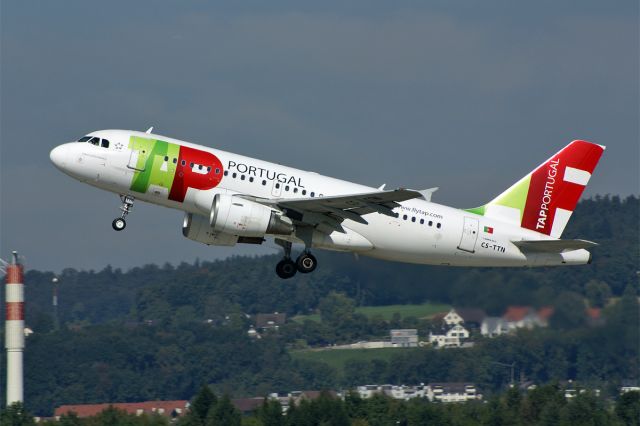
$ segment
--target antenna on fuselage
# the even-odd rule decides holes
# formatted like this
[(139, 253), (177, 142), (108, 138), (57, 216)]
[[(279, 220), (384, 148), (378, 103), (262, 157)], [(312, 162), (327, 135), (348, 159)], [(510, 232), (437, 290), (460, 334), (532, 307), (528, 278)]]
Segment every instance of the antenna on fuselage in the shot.
[(151, 133), (153, 130), (153, 126), (152, 126), (148, 129), (147, 129), (145, 133), (147, 134), (151, 134)]

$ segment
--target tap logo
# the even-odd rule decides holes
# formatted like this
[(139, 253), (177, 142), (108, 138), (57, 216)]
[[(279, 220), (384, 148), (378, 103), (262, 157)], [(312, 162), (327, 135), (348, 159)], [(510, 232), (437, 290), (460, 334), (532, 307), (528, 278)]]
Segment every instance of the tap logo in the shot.
[(152, 188), (159, 193), (166, 193), (169, 200), (183, 202), (188, 189), (206, 190), (216, 187), (221, 181), (223, 174), (223, 167), (221, 161), (212, 153), (159, 140), (131, 136), (129, 143), (131, 154), (129, 162), (129, 167), (135, 170), (130, 189), (137, 192), (146, 193)]

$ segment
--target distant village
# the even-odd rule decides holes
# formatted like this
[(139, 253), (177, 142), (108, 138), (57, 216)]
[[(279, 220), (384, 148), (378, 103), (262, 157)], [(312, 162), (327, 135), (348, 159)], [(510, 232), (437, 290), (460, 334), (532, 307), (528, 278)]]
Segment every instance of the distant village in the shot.
[[(432, 328), (424, 340), (420, 340), (417, 329), (391, 329), (388, 339), (377, 341), (365, 341), (312, 349), (317, 350), (395, 348), (411, 348), (429, 346), (442, 349), (473, 347), (473, 337), (491, 338), (515, 332), (519, 329), (528, 329), (548, 326), (549, 319), (553, 314), (553, 309), (549, 307), (537, 309), (525, 306), (509, 306), (502, 316), (489, 316), (481, 309), (452, 308), (446, 313), (437, 314), (431, 317)], [(415, 398), (425, 398), (431, 402), (442, 403), (457, 403), (484, 399), (482, 393), (474, 383), (422, 383), (415, 385), (369, 384), (356, 386), (352, 389), (337, 391), (333, 390), (327, 391), (331, 396), (341, 398), (352, 392), (364, 399), (380, 394), (392, 398), (405, 401)], [(94, 416), (111, 406), (136, 415), (155, 413), (174, 419), (183, 415), (189, 408), (189, 400), (171, 401), (150, 401), (135, 403), (116, 403), (63, 405), (56, 408), (54, 418), (59, 419), (63, 415), (74, 412), (80, 418)], [(312, 400), (320, 396), (321, 390), (293, 391), (282, 394), (272, 393), (266, 396), (232, 399), (233, 405), (244, 415), (253, 414), (267, 399), (279, 401), (284, 414), (292, 404), (298, 405), (303, 399)], [(260, 339), (262, 334), (276, 331), (288, 321), (285, 313), (258, 313), (254, 318), (254, 323), (247, 332), (250, 337)], [(562, 384), (565, 398), (570, 399), (587, 390), (569, 381)], [(600, 309), (588, 309), (586, 314), (592, 327), (602, 324)], [(621, 387), (620, 394), (632, 391), (640, 391), (640, 386), (630, 382)], [(535, 389), (536, 385), (531, 382), (513, 383), (513, 375), (511, 386), (517, 386), (523, 390)]]
[[(453, 308), (448, 312), (434, 315), (430, 318), (432, 325), (428, 335), (425, 340), (420, 340), (417, 329), (391, 329), (389, 338), (384, 340), (354, 342), (350, 344), (335, 345), (313, 349), (356, 349), (407, 348), (430, 345), (436, 348), (464, 348), (473, 346), (473, 336), (480, 336), (490, 338), (513, 333), (520, 329), (531, 329), (535, 327), (547, 327), (550, 319), (554, 312), (553, 307), (544, 307), (537, 309), (527, 306), (509, 306), (502, 316), (488, 316), (483, 310), (474, 308)], [(272, 330), (276, 331), (287, 322), (286, 313), (273, 313), (271, 314), (256, 314), (255, 319), (255, 326), (251, 326), (248, 331), (249, 337), (260, 338), (262, 333)], [(585, 313), (590, 326), (597, 326), (603, 324), (600, 308), (588, 308)]]

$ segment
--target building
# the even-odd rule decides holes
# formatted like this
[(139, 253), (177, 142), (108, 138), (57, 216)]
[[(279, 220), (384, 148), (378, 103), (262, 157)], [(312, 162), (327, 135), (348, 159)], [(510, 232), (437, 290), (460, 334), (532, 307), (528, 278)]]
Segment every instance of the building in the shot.
[(446, 315), (434, 316), (434, 321), (442, 320), (443, 326), (447, 327), (464, 324), (465, 328), (479, 328), (487, 314), (482, 309), (474, 308), (452, 308)]
[(255, 328), (261, 331), (269, 330), (270, 329), (274, 330), (278, 330), (280, 326), (284, 325), (286, 321), (286, 314), (277, 312), (270, 314), (260, 313), (256, 315), (256, 321)]
[(463, 402), (482, 399), (482, 395), (478, 393), (474, 384), (468, 383), (431, 383), (427, 385), (427, 397), (430, 401), (435, 402), (449, 403), (458, 402)]
[(387, 384), (383, 385), (365, 385), (356, 387), (356, 391), (360, 397), (364, 399), (373, 397), (376, 394), (382, 394), (395, 399), (406, 400), (414, 398), (421, 398), (426, 396), (426, 388), (423, 384), (416, 386), (409, 386), (403, 385), (399, 386)]
[(429, 342), (435, 347), (443, 348), (450, 347), (461, 347), (464, 341), (469, 338), (470, 333), (466, 328), (459, 324), (458, 324), (446, 329), (444, 329), (440, 332), (430, 332), (429, 337)]
[(543, 307), (536, 311), (533, 307), (527, 306), (509, 306), (502, 317), (485, 317), (482, 322), (480, 328), (481, 334), (486, 337), (494, 337), (508, 333), (512, 333), (521, 328), (531, 329), (535, 327), (547, 327), (550, 319), (554, 311), (552, 307)]
[(391, 338), (391, 342), (392, 346), (397, 347), (418, 347), (418, 340), (417, 329), (392, 329), (390, 332)]
[(432, 383), (427, 385), (421, 384), (416, 386), (394, 385), (368, 385), (358, 386), (356, 390), (360, 397), (364, 399), (372, 397), (377, 394), (382, 394), (392, 398), (406, 401), (415, 398), (427, 398), (433, 402), (440, 402), (444, 403), (457, 402), (463, 402), (471, 400), (481, 400), (483, 396), (479, 394), (474, 384), (466, 383)]
[(181, 416), (189, 407), (189, 401), (183, 400), (178, 400), (174, 401), (149, 401), (133, 403), (113, 403), (91, 404), (64, 405), (55, 409), (54, 414), (57, 421), (63, 415), (74, 412), (79, 418), (94, 416), (110, 407), (125, 411), (130, 414), (140, 415), (145, 414), (157, 414), (172, 418)]

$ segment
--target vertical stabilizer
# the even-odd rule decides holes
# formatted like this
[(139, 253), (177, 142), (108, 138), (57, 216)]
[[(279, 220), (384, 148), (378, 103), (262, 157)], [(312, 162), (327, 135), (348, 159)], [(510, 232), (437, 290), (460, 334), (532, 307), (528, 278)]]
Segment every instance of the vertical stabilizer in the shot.
[(577, 140), (572, 142), (534, 170), (484, 206), (468, 210), (468, 211), (498, 220), (519, 225), (524, 228), (536, 231), (556, 238), (560, 237), (604, 150), (604, 146), (581, 140)]

